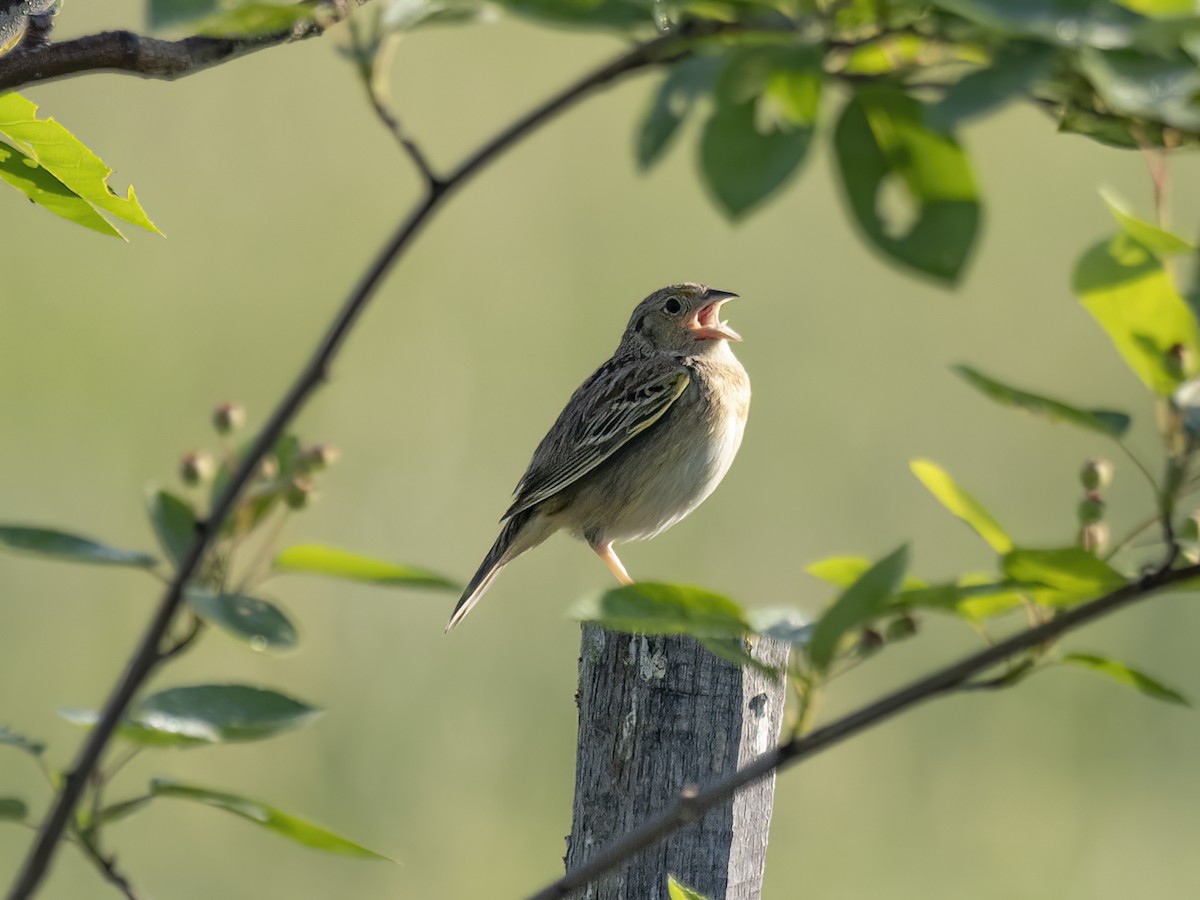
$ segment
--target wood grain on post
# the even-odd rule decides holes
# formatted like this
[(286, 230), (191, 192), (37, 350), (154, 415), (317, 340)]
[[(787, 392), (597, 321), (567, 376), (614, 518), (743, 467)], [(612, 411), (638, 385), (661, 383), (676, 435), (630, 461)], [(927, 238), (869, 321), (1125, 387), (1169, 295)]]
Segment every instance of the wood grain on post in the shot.
[[(784, 680), (720, 660), (688, 636), (632, 636), (587, 625), (583, 629), (580, 663), (579, 726), (573, 823), (565, 863), (570, 872), (613, 841), (674, 801), (688, 786), (702, 786), (733, 771), (777, 744), (785, 700)], [(667, 900), (667, 874), (712, 900), (760, 900), (774, 790), (774, 775), (738, 793), (730, 800), (571, 896), (584, 900)], [(787, 644), (763, 639), (752, 650), (757, 659), (775, 667), (787, 663)]]

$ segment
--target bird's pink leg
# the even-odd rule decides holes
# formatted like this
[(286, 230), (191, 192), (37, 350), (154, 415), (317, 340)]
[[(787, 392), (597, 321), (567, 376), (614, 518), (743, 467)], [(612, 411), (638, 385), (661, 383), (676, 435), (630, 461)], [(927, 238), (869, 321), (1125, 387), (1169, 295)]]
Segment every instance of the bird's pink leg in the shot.
[(634, 582), (617, 556), (611, 542), (591, 545), (593, 550), (607, 566), (621, 584), (630, 586)]

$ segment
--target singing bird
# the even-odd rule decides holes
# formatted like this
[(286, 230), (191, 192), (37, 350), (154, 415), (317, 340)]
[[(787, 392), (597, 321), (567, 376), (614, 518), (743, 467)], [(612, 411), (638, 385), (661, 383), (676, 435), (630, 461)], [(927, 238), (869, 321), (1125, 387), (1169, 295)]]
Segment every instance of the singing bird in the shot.
[(668, 286), (651, 294), (635, 308), (615, 353), (577, 389), (537, 448), (504, 516), (502, 530), (457, 603), (446, 630), (455, 627), (475, 606), (506, 564), (561, 529), (587, 542), (622, 584), (633, 583), (613, 548), (614, 543), (652, 538), (681, 520), (709, 496), (726, 474), (740, 445), (751, 399), (749, 377), (727, 343), (742, 338), (720, 318), (721, 305), (738, 295), (692, 282)]

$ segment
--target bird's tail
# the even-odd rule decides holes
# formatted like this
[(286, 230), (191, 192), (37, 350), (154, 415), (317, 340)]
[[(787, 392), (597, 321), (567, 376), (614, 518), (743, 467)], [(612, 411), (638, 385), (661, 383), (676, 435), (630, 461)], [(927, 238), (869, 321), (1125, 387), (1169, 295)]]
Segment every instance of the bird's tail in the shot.
[(509, 561), (541, 540), (528, 542), (525, 526), (530, 518), (529, 513), (521, 513), (506, 521), (499, 535), (459, 599), (446, 628), (447, 633), (461, 622), (480, 600), (495, 578)]

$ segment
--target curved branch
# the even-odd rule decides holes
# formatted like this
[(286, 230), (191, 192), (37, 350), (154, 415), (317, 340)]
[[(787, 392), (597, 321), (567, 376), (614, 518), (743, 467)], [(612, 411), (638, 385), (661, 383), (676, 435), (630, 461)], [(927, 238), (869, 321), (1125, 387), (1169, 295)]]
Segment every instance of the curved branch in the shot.
[(234, 471), (206, 521), (197, 524), (197, 532), (114, 689), (106, 701), (99, 719), (79, 752), (8, 895), (9, 900), (27, 900), (41, 882), (86, 785), (135, 693), (162, 659), (160, 647), (181, 604), (184, 588), (196, 573), (212, 541), (261, 462), (328, 373), (329, 367), (384, 277), (450, 194), (546, 121), (627, 74), (687, 55), (693, 39), (713, 36), (735, 26), (716, 24), (661, 37), (639, 44), (552, 97), (484, 143), (442, 182), (433, 183), (384, 245), (334, 317), (332, 323)]
[(345, 17), (345, 7), (350, 3), (361, 5), (368, 0), (347, 0), (331, 7), (326, 21), (309, 20), (287, 30), (252, 38), (221, 38), (196, 35), (173, 41), (159, 39), (127, 31), (108, 31), (71, 40), (23, 47), (0, 59), (0, 92), (89, 72), (103, 71), (135, 75), (151, 79), (174, 80), (257, 51), (318, 36), (330, 25)]
[(1034, 648), (1118, 609), (1142, 600), (1164, 587), (1200, 577), (1200, 564), (1172, 570), (1163, 568), (1036, 627), (1024, 630), (986, 649), (935, 672), (798, 739), (789, 740), (723, 780), (704, 789), (684, 791), (673, 806), (649, 820), (575, 870), (530, 896), (527, 900), (558, 900), (596, 880), (599, 876), (666, 837), (671, 832), (698, 819), (739, 790), (780, 769), (787, 768), (928, 699), (971, 686), (971, 678), (1022, 651)]

